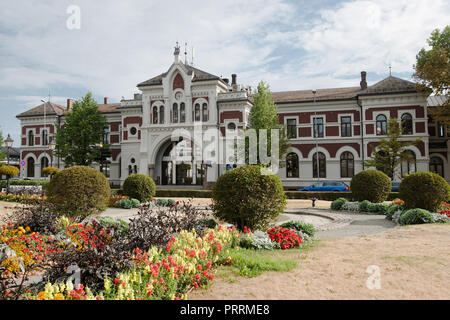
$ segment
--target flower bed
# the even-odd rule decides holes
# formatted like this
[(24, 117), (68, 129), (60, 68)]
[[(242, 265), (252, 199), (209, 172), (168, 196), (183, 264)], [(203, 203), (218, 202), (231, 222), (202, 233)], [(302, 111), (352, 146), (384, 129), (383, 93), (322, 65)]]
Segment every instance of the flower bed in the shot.
[(24, 194), (22, 195), (9, 193), (9, 194), (2, 192), (4, 193), (0, 193), (0, 201), (13, 202), (24, 204), (29, 204), (36, 205), (40, 203), (38, 202), (44, 201), (47, 199), (45, 195), (41, 195), (31, 194), (33, 195), (28, 194)]
[(218, 228), (209, 230), (201, 238), (193, 231), (181, 231), (178, 237), (170, 240), (165, 249), (153, 247), (147, 252), (135, 248), (133, 259), (135, 268), (119, 273), (114, 279), (105, 278), (103, 290), (95, 295), (88, 287), (81, 285), (74, 288), (71, 282), (52, 284), (48, 283), (43, 291), (26, 296), (28, 299), (41, 300), (83, 300), (87, 299), (108, 300), (136, 300), (185, 299), (189, 289), (203, 286), (215, 278), (214, 266), (229, 263), (228, 251), (238, 245), (239, 233), (233, 228)]
[(276, 242), (279, 243), (282, 250), (288, 249), (296, 247), (299, 247), (302, 241), (300, 237), (294, 230), (286, 228), (279, 226), (272, 228), (267, 231), (271, 240)]

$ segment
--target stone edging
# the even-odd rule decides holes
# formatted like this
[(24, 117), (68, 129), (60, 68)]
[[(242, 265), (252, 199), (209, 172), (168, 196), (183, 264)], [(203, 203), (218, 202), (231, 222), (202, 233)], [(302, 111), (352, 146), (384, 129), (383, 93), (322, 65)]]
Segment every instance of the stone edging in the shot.
[(331, 213), (327, 211), (314, 209), (286, 209), (284, 213), (293, 214), (299, 214), (316, 216), (329, 219), (331, 220), (331, 222), (322, 226), (316, 228), (317, 231), (326, 231), (335, 229), (343, 227), (348, 225), (354, 221), (350, 216), (344, 216)]

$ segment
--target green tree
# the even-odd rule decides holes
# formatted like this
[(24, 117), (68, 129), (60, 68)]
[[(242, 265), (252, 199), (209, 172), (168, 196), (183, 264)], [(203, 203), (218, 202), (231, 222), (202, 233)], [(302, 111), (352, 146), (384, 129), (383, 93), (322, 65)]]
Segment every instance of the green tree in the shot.
[[(416, 63), (414, 66), (415, 71), (413, 78), (416, 80), (419, 91), (428, 93), (432, 92), (436, 95), (446, 95), (449, 93), (450, 75), (450, 26), (446, 26), (441, 32), (439, 29), (434, 30), (427, 42), (430, 48), (429, 50), (422, 48), (416, 56)], [(450, 101), (448, 100), (430, 111), (433, 118), (443, 124), (450, 125)]]
[[(84, 97), (74, 102), (72, 111), (65, 117), (65, 124), (63, 128), (58, 128), (56, 135), (56, 153), (58, 157), (63, 158), (66, 166), (80, 165), (85, 166), (89, 166), (93, 162), (99, 160), (101, 155), (101, 148), (99, 147), (103, 142), (104, 133), (108, 125), (106, 117), (99, 111), (98, 106), (92, 97), (92, 95), (89, 91)], [(109, 145), (102, 145), (103, 150), (107, 149)]]
[(0, 161), (7, 157), (7, 153), (2, 150), (2, 149), (4, 146), (3, 138), (2, 133), (0, 130)]
[[(286, 129), (284, 125), (280, 125), (278, 113), (278, 109), (272, 98), (272, 95), (270, 90), (270, 86), (263, 81), (261, 81), (258, 86), (253, 96), (253, 105), (249, 120), (250, 129), (255, 129), (257, 138), (256, 152), (258, 151), (261, 139), (261, 133), (258, 131), (262, 129), (267, 129), (267, 156), (271, 157), (271, 130), (279, 130), (279, 160), (283, 159), (290, 145), (287, 135)], [(247, 136), (246, 141), (246, 161), (248, 164), (249, 158), (249, 139)], [(261, 160), (258, 153), (256, 164), (261, 164)], [(284, 162), (280, 162), (280, 166), (282, 166)]]
[(400, 141), (401, 133), (401, 128), (398, 123), (396, 118), (390, 118), (387, 124), (387, 138), (381, 140), (379, 144), (373, 152), (371, 158), (364, 162), (365, 166), (374, 167), (383, 172), (393, 180), (395, 170), (403, 161), (412, 160), (410, 154), (405, 152), (405, 147), (415, 145), (421, 141), (420, 137), (413, 141)]

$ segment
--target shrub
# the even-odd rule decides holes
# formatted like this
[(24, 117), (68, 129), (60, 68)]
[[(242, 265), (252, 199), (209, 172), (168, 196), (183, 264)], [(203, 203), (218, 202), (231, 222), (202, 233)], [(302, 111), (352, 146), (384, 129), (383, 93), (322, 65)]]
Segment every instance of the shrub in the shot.
[(200, 221), (200, 224), (206, 228), (213, 229), (218, 225), (216, 221), (212, 219), (207, 219)]
[(59, 168), (53, 167), (44, 167), (46, 168), (42, 169), (42, 173), (45, 175), (47, 175), (51, 177), (52, 177), (57, 173), (61, 171)]
[(105, 210), (109, 201), (110, 193), (109, 183), (103, 174), (93, 168), (85, 166), (76, 166), (67, 168), (56, 174), (54, 176), (49, 184), (47, 193), (48, 201), (54, 204), (56, 209), (59, 213), (70, 217), (75, 216), (81, 216), (85, 217), (91, 214), (98, 213)]
[(171, 199), (157, 199), (155, 203), (156, 206), (167, 207), (176, 205), (178, 203), (175, 200)]
[(403, 211), (404, 209), (405, 208), (401, 205), (395, 204), (391, 204), (387, 209), (385, 214), (388, 219), (392, 219), (394, 214), (398, 211)]
[(352, 194), (354, 199), (358, 201), (369, 200), (370, 202), (377, 203), (385, 201), (388, 197), (391, 190), (391, 180), (387, 175), (380, 171), (370, 169), (372, 170), (368, 170), (362, 171), (354, 176), (351, 181), (351, 188)]
[(412, 209), (405, 211), (400, 215), (399, 220), (399, 224), (404, 225), (417, 224), (432, 223), (433, 219), (432, 214), (428, 211), (423, 209), (415, 208), (417, 209)]
[(20, 172), (18, 168), (14, 166), (8, 165), (3, 165), (1, 166), (0, 167), (0, 176), (3, 175), (9, 176), (10, 177), (18, 175)]
[(344, 210), (349, 211), (356, 212), (360, 211), (359, 207), (359, 203), (357, 202), (346, 202), (342, 205), (341, 210)]
[(378, 203), (374, 203), (376, 204), (371, 204), (367, 207), (369, 208), (369, 212), (373, 213), (386, 214), (387, 209), (388, 211), (389, 206), (388, 204)]
[(137, 208), (141, 205), (140, 204), (139, 200), (135, 199), (126, 198), (118, 201), (120, 207), (126, 209)]
[(253, 232), (242, 233), (240, 239), (240, 246), (244, 248), (250, 249), (263, 250), (271, 250), (275, 248), (280, 248), (279, 244), (272, 241), (267, 233), (258, 230)]
[(153, 180), (149, 176), (142, 174), (132, 174), (126, 178), (124, 182), (122, 187), (123, 191), (123, 195), (133, 198), (137, 199), (141, 202), (147, 202), (152, 200), (155, 195), (156, 190), (156, 186)]
[(369, 206), (371, 203), (371, 202), (367, 200), (363, 200), (365, 201), (360, 202), (360, 211), (365, 212), (369, 212)]
[(219, 219), (233, 224), (241, 230), (246, 226), (252, 229), (266, 229), (270, 221), (283, 212), (286, 204), (286, 197), (283, 191), (283, 186), (281, 180), (275, 175), (262, 175), (260, 171), (261, 166), (249, 165), (233, 169), (220, 176), (215, 185), (213, 190), (212, 201), (212, 209), (215, 216)]
[(272, 228), (267, 231), (271, 240), (276, 242), (279, 243), (282, 250), (288, 249), (296, 247), (300, 247), (300, 245), (302, 241), (299, 235), (293, 230), (279, 226)]
[(344, 198), (340, 198), (335, 200), (334, 200), (331, 205), (331, 209), (334, 210), (341, 210), (342, 205), (347, 202), (348, 202), (348, 200)]
[(449, 199), (450, 191), (450, 186), (442, 177), (435, 173), (427, 172), (418, 172), (409, 175), (403, 179), (399, 188), (400, 198), (404, 200), (406, 207), (410, 209), (416, 208), (420, 208), (436, 212), (443, 201), (447, 201)]
[(299, 221), (289, 221), (280, 225), (282, 226), (282, 227), (298, 231), (300, 231), (312, 237), (313, 237), (316, 231), (314, 225), (310, 224), (311, 223), (306, 223)]

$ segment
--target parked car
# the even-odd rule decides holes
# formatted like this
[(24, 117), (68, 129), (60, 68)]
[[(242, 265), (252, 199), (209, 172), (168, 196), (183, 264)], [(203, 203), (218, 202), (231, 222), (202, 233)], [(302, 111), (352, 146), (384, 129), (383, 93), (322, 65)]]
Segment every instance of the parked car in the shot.
[(399, 192), (399, 187), (401, 182), (392, 182), (392, 187), (391, 192)]
[(299, 189), (299, 191), (333, 191), (346, 192), (350, 191), (350, 189), (348, 185), (343, 182), (339, 181), (325, 181), (323, 182), (317, 182), (310, 186), (304, 187)]

